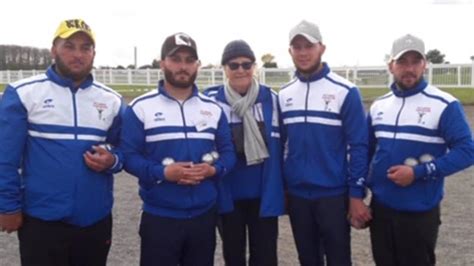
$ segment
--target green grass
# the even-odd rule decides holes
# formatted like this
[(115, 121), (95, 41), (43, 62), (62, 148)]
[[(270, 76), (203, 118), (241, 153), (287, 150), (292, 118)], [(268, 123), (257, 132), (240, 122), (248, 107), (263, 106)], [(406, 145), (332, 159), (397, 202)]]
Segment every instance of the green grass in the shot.
[[(147, 92), (151, 89), (155, 88), (155, 86), (135, 85), (111, 85), (111, 87), (117, 91), (127, 99), (130, 99)], [(474, 105), (474, 88), (443, 88), (443, 90), (451, 94), (460, 100), (463, 104), (468, 105)], [(370, 102), (382, 95), (388, 92), (388, 88), (361, 88), (361, 92), (364, 102)], [(0, 84), (0, 91), (3, 91), (6, 85), (7, 84)]]

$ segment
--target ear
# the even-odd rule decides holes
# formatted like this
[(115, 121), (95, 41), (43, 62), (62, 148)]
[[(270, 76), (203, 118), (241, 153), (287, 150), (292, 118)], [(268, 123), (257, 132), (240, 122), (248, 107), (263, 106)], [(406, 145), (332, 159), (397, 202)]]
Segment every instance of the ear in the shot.
[(164, 63), (166, 59), (167, 58), (160, 60), (160, 69), (164, 69), (165, 63)]
[(56, 48), (56, 46), (54, 42), (53, 44), (50, 51), (51, 58), (53, 59), (55, 58), (57, 53)]
[(390, 60), (390, 62), (388, 64), (388, 68), (391, 74), (392, 73), (393, 75), (393, 65), (395, 61), (394, 60)]
[(326, 47), (324, 44), (320, 43), (321, 49), (321, 54), (324, 54)]

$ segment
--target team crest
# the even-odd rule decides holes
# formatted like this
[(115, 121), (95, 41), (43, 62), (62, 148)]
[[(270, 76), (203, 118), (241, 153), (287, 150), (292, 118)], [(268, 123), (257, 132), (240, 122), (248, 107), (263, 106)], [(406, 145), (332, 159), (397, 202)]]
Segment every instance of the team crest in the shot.
[(423, 117), (424, 119), (425, 115), (431, 112), (431, 108), (429, 107), (418, 107), (417, 106), (416, 111), (418, 114), (418, 119), (417, 123), (420, 124), (424, 124)]
[(329, 106), (330, 103), (336, 99), (335, 95), (331, 94), (323, 94), (322, 98), (325, 104), (324, 110), (327, 111), (331, 111), (331, 108)]
[(98, 114), (98, 119), (101, 120), (102, 120), (103, 111), (107, 109), (108, 109), (108, 108), (107, 104), (104, 103), (94, 102), (93, 105), (96, 110), (97, 110)]

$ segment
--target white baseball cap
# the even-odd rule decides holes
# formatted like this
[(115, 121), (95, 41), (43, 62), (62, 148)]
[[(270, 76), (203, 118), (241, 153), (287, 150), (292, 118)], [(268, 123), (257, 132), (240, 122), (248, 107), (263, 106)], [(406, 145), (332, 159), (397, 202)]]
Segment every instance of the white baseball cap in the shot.
[(304, 37), (310, 42), (315, 44), (316, 43), (322, 42), (322, 37), (319, 28), (316, 24), (309, 22), (305, 20), (303, 20), (292, 29), (291, 30), (289, 34), (289, 39), (290, 45), (296, 36), (300, 35)]
[(425, 46), (423, 41), (419, 38), (409, 34), (407, 34), (397, 39), (393, 42), (391, 54), (390, 56), (391, 60), (398, 60), (401, 56), (407, 52), (412, 51), (418, 52), (424, 59), (425, 57)]

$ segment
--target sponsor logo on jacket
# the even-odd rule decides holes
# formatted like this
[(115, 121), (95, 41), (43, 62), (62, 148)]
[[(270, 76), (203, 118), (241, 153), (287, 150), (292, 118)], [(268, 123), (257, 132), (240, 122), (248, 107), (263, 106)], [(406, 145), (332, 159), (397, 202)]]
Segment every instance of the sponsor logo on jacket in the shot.
[(53, 103), (53, 99), (49, 98), (47, 100), (46, 98), (43, 102), (43, 104), (42, 108), (53, 108), (56, 106)]
[(156, 112), (154, 115), (155, 119), (154, 117), (154, 121), (164, 121), (165, 119), (165, 118), (162, 112)]

